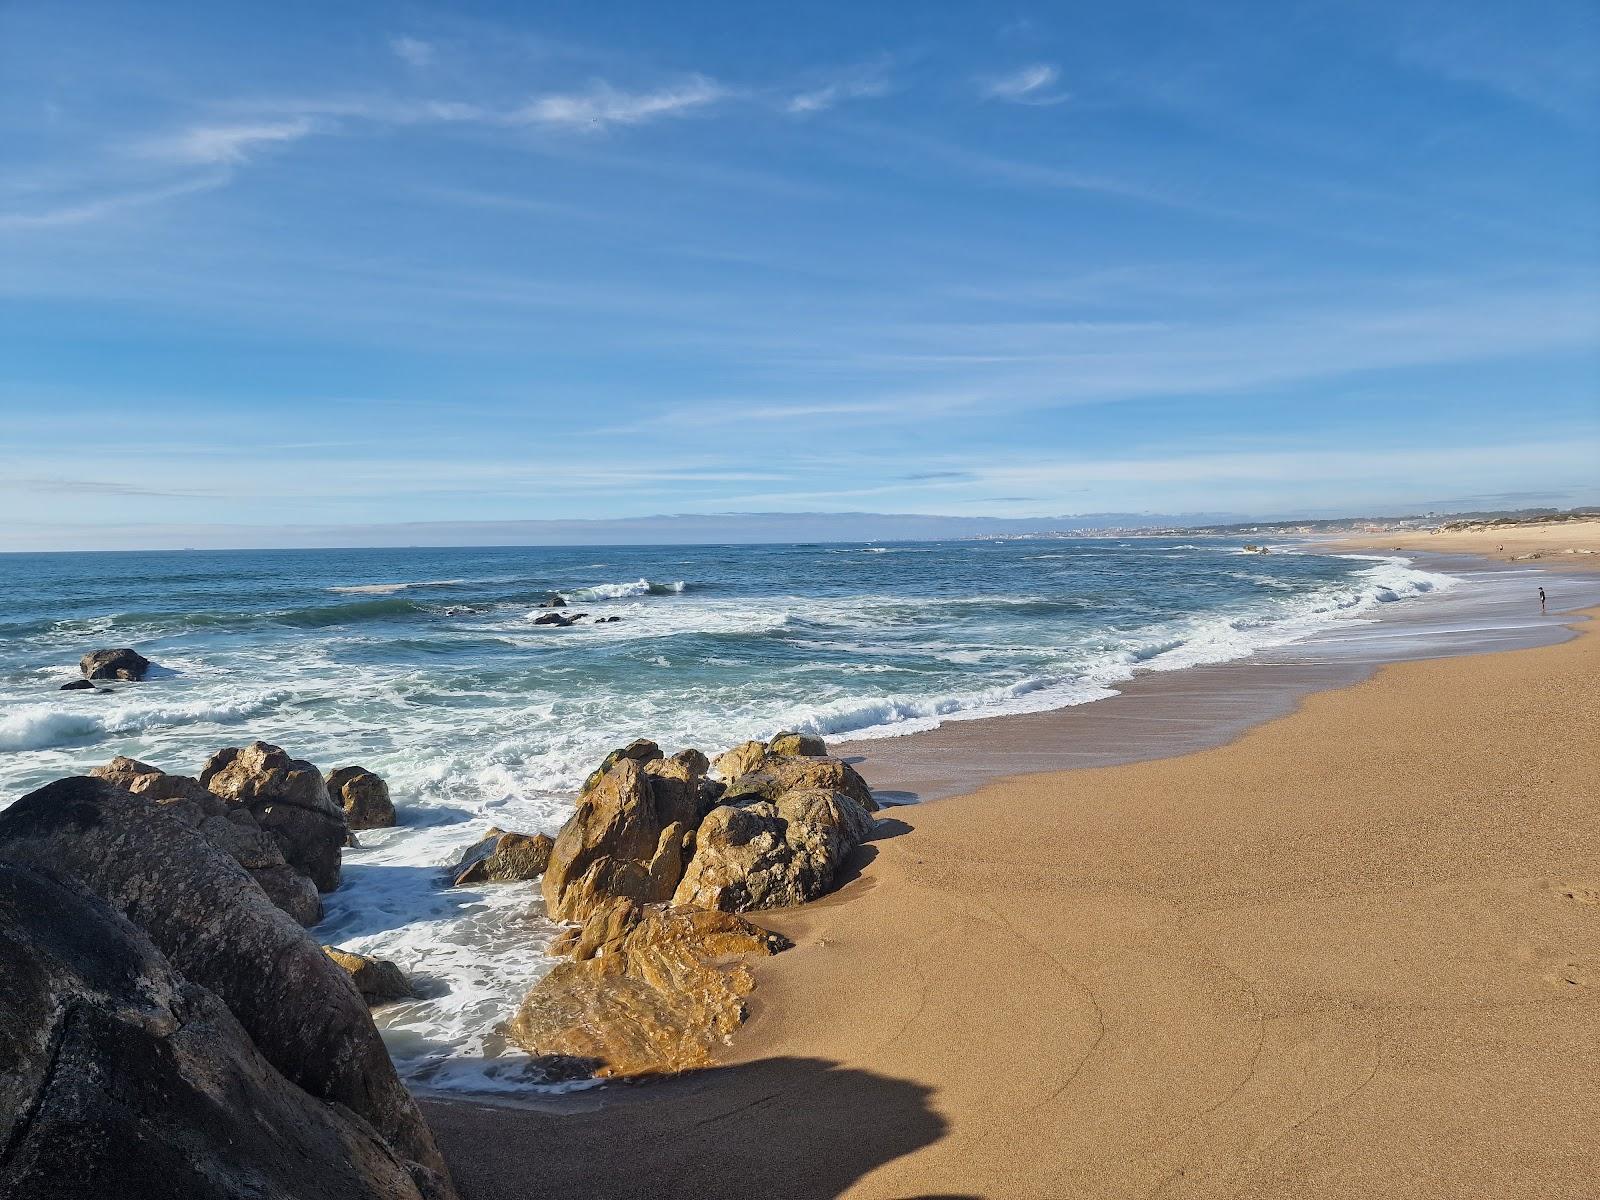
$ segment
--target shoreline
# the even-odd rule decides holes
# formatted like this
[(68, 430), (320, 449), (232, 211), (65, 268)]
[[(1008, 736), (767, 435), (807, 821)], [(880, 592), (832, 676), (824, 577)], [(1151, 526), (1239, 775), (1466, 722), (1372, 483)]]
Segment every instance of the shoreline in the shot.
[[(1180, 1129), (1231, 1118), (1226, 1147), (1203, 1137), (1167, 1181), (1180, 1194), (1257, 1194), (1250, 1188), (1217, 1189), (1219, 1166), (1295, 1182), (1296, 1194), (1362, 1194), (1359, 1186), (1247, 1146), (1275, 1147), (1334, 1106), (1310, 1101), (1319, 1074), (1379, 1079), (1385, 1056), (1353, 1056), (1367, 1009), (1404, 991), (1426, 1011), (1438, 986), (1467, 984), (1468, 1008), (1488, 1013), (1524, 1004), (1546, 1015), (1549, 988), (1572, 996), (1586, 1042), (1561, 1023), (1528, 1049), (1546, 1075), (1531, 1079), (1511, 1061), (1455, 1065), (1484, 1094), (1533, 1096), (1509, 1155), (1534, 1171), (1512, 1176), (1519, 1189), (1574, 1196), (1582, 1190), (1546, 1169), (1559, 1160), (1557, 1119), (1595, 1086), (1573, 1076), (1574, 1047), (1594, 1044), (1600, 942), (1570, 918), (1597, 899), (1594, 705), (1594, 627), (1540, 649), (1379, 666), (1365, 681), (1296, 698), (1289, 715), (1251, 726), (1220, 747), (1127, 765), (999, 778), (959, 800), (892, 810), (856, 879), (819, 903), (760, 917), (798, 947), (758, 966), (751, 1018), (718, 1067), (675, 1079), (505, 1105), (470, 1097), (421, 1096), (468, 1196), (491, 1200), (534, 1172), (572, 1182), (590, 1174), (588, 1195), (674, 1196), (671, 1178), (722, 1178), (718, 1156), (738, 1162), (723, 1196), (766, 1187), (805, 1196), (1018, 1195), (1147, 1194), (1147, 1170), (1174, 1158)], [(1423, 1113), (1339, 1142), (1341, 1171), (1389, 1194), (1430, 1194), (1444, 1165), (1414, 1155), (1440, 1135), (1439, 1114)], [(1391, 904), (1361, 915), (1347, 910), (1400, 876), (1426, 891), (1528, 844), (1545, 853), (1537, 872), (1472, 878), (1470, 920), (1427, 894), (1428, 929)], [(1247, 894), (1259, 913), (1295, 909), (1287, 930), (1265, 920), (1227, 928), (1225, 959), (1266, 959), (1205, 965), (1181, 934), (1210, 928)], [(1482, 979), (1440, 979), (1473, 958), (1471, 931), (1506, 926), (1509, 913), (1529, 919), (1534, 948), (1476, 964)], [(1321, 984), (1274, 1016), (1257, 977), (1281, 959)], [(1406, 986), (1389, 977), (1368, 925), (1381, 914), (1426, 979)], [(615, 1121), (661, 1130), (601, 1170), (582, 1150), (615, 1138)], [(1413, 1155), (1401, 1186), (1372, 1182), (1380, 1134)], [(1480, 1161), (1457, 1179), (1454, 1195), (1500, 1194), (1506, 1164)], [(1010, 1113), (1047, 1152), (1023, 1162), (1005, 1148), (995, 1123)], [(1485, 783), (1513, 784), (1531, 772), (1540, 777), (1509, 814), (1483, 802)], [(1453, 855), (1395, 855), (1375, 832), (1434, 846), (1436, 822), (1453, 840)], [(1104, 974), (1130, 954), (1144, 985), (1108, 1002)], [(731, 1144), (758, 1134), (780, 1177)], [(1163, 1054), (1148, 1060), (1121, 1036), (1136, 1025)], [(1473, 792), (1476, 825), (1448, 804), (1449, 790)], [(1594, 1155), (1569, 1149), (1570, 1179), (1581, 1181)], [(1345, 924), (1304, 910), (1320, 898), (1342, 911)], [(1271, 1089), (1258, 1077), (1268, 1050), (1280, 1058)], [(1123, 1069), (1097, 1068), (1109, 1038)], [(1486, 757), (1461, 726), (1500, 748)], [(1072, 1110), (1075, 1120), (1046, 1121), (1053, 1105)], [(1168, 1080), (1170, 1097), (1148, 1093), (1152, 1079)], [(810, 1112), (813, 1101), (840, 1114), (825, 1121)], [(539, 1166), (513, 1147), (539, 1146)], [(1458, 948), (1440, 960), (1427, 941)], [(836, 1159), (818, 1166), (813, 1145)], [(1506, 1037), (1528, 1024), (1507, 1019)]]
[[(897, 805), (963, 796), (993, 781), (1022, 775), (1128, 764), (1179, 756), (1226, 745), (1255, 727), (1293, 712), (1308, 694), (1356, 685), (1387, 664), (1529, 648), (1568, 640), (1585, 607), (1600, 604), (1600, 572), (1588, 563), (1566, 568), (1578, 574), (1577, 593), (1555, 596), (1560, 605), (1539, 622), (1496, 627), (1488, 621), (1502, 620), (1486, 607), (1474, 609), (1473, 579), (1453, 601), (1468, 604), (1474, 628), (1454, 629), (1455, 620), (1441, 621), (1438, 605), (1450, 595), (1419, 597), (1396, 613), (1377, 609), (1361, 618), (1333, 624), (1289, 645), (1264, 648), (1242, 658), (1172, 670), (1143, 670), (1115, 686), (1115, 695), (1044, 711), (947, 720), (935, 729), (835, 742), (837, 752), (863, 772), (881, 802)], [(1425, 556), (1412, 565), (1458, 576), (1511, 571), (1511, 567), (1478, 554), (1401, 551)], [(1343, 543), (1329, 553), (1378, 553), (1377, 544)]]

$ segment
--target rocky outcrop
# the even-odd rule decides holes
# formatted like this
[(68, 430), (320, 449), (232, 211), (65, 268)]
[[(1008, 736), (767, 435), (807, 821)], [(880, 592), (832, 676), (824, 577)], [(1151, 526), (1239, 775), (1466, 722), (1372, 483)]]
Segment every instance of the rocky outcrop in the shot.
[(814, 735), (791, 732), (783, 732), (774, 736), (768, 743), (768, 751), (773, 754), (797, 756), (822, 757), (829, 753), (823, 739)]
[(96, 650), (84, 655), (80, 662), (80, 672), (87, 680), (110, 679), (129, 681), (142, 681), (151, 665), (150, 661), (131, 648)]
[(184, 979), (215, 994), (241, 1025), (259, 1052), (285, 1079), (321, 1101), (346, 1108), (371, 1125), (421, 1179), (443, 1171), (443, 1164), (412, 1098), (399, 1081), (363, 1001), (349, 977), (326, 956), (316, 941), (272, 904), (235, 859), (217, 847), (170, 807), (92, 777), (62, 779), (27, 795), (0, 814), (0, 862), (52, 872), (92, 892), (139, 928)]
[(554, 840), (543, 834), (530, 835), (491, 828), (484, 838), (470, 848), (451, 872), (452, 886), (491, 882), (514, 882), (534, 879), (544, 874), (554, 846)]
[(286, 861), (313, 881), (319, 891), (328, 892), (338, 887), (342, 849), (349, 833), (343, 809), (333, 801), (319, 770), (308, 761), (291, 759), (280, 747), (257, 741), (246, 747), (218, 750), (206, 763), (199, 780), (208, 790), (234, 805), (244, 807), (277, 842)]
[(752, 740), (740, 744), (720, 755), (713, 763), (713, 769), (725, 780), (734, 779), (756, 768), (767, 753), (767, 746), (764, 742)]
[(603, 774), (624, 757), (643, 764), (665, 757), (657, 743), (648, 739), (637, 739), (623, 747), (614, 749), (607, 754), (600, 765), (587, 777), (582, 790), (586, 791), (593, 787)]
[(154, 802), (191, 826), (214, 845), (235, 859), (258, 883), (271, 901), (305, 927), (320, 922), (324, 910), (317, 889), (309, 878), (288, 865), (276, 840), (262, 830), (250, 810), (230, 805), (191, 777), (170, 775), (153, 766), (120, 755), (110, 763), (89, 773)]
[[(269, 1062), (218, 995), (182, 976), (141, 931), (99, 899), (34, 872), (0, 863), (0, 1128), (0, 1194), (11, 1200), (245, 1200), (268, 1196), (285, 1200), (444, 1200), (452, 1194), (445, 1177), (420, 1166), (414, 1175), (370, 1124), (345, 1106), (327, 1103), (290, 1082)], [(77, 815), (92, 820), (92, 803)]]
[(691, 795), (680, 776), (688, 771), (682, 764), (650, 770), (660, 759), (660, 750), (649, 744), (655, 756), (641, 758), (618, 751), (590, 779), (590, 784), (578, 799), (576, 812), (557, 837), (541, 884), (549, 915), (557, 921), (583, 921), (595, 907), (616, 896), (647, 903), (668, 900), (682, 875), (686, 848), (684, 839), (699, 821), (698, 786)]
[(349, 975), (362, 997), (370, 1006), (415, 996), (412, 985), (398, 965), (391, 961), (368, 956), (325, 945), (322, 949), (332, 961)]
[(789, 791), (819, 789), (844, 792), (866, 812), (875, 812), (878, 806), (863, 778), (848, 764), (836, 758), (783, 755), (768, 752), (748, 771), (728, 780), (723, 803), (733, 803), (745, 797), (772, 800)]
[(587, 1072), (605, 1076), (633, 1076), (684, 1070), (710, 1063), (711, 1048), (727, 1040), (745, 1018), (745, 998), (754, 986), (747, 957), (769, 955), (788, 946), (787, 940), (728, 913), (636, 903), (620, 897), (598, 907), (579, 935), (567, 941), (574, 960), (559, 964), (531, 991), (505, 1029), (512, 1040), (539, 1057), (580, 1064)]
[(780, 793), (773, 801), (749, 798), (711, 810), (696, 833), (694, 854), (672, 898), (673, 903), (733, 912), (798, 905), (827, 893), (852, 854), (871, 831), (872, 819), (846, 793), (819, 789), (802, 789)]
[(359, 766), (348, 766), (336, 769), (327, 775), (324, 781), (333, 803), (343, 808), (348, 829), (355, 830), (391, 827), (396, 824), (396, 815), (387, 784), (380, 776)]

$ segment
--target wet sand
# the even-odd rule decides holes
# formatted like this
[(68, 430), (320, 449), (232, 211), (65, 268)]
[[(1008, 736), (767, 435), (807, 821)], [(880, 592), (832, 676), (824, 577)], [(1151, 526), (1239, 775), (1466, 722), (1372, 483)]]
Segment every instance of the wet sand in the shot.
[(1590, 1196), (1600, 1159), (1592, 1124), (1600, 1093), (1600, 639), (1585, 622), (1577, 638), (1540, 648), (1384, 666), (1362, 683), (1284, 700), (1293, 711), (1215, 748), (1152, 761), (1001, 779), (963, 797), (888, 811), (852, 882), (806, 909), (762, 916), (798, 947), (760, 965), (751, 1018), (717, 1068), (650, 1085), (614, 1086), (531, 1109), (429, 1101), (429, 1116), (468, 1200), (548, 1194), (620, 1197)]

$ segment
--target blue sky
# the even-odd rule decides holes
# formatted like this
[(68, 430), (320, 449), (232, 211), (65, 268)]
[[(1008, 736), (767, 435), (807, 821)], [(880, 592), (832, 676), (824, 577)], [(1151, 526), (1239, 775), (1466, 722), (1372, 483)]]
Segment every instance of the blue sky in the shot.
[(303, 540), (307, 528), (441, 522), (439, 540), (492, 541), (493, 522), (625, 518), (674, 513), (872, 512), (1006, 518), (1109, 512), (1274, 514), (1595, 502), (1600, 494), (1600, 14), (1592, 2), (1053, 5), (656, 3), (109, 5), (7, 1), (0, 26), (0, 549)]

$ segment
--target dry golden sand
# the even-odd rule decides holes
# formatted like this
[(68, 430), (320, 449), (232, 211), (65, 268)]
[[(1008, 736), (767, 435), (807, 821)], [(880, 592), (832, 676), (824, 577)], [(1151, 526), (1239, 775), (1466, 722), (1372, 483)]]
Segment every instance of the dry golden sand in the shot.
[(1535, 562), (1542, 569), (1596, 570), (1600, 561), (1600, 519), (1595, 519), (1433, 533), (1410, 531), (1394, 534), (1378, 534), (1340, 541), (1331, 548), (1347, 550), (1384, 549), (1479, 555), (1501, 561)]
[(766, 921), (796, 939), (798, 948), (758, 965), (754, 1013), (720, 1068), (657, 1084), (618, 1088), (543, 1112), (434, 1102), (428, 1112), (468, 1200), (559, 1195), (602, 1197), (1595, 1197), (1600, 1186), (1600, 636), (1586, 631), (1564, 645), (1385, 668), (1362, 685), (1308, 696), (1296, 711), (1216, 750), (1134, 765), (1011, 778), (961, 798), (892, 811), (861, 875), (829, 900)]

